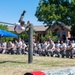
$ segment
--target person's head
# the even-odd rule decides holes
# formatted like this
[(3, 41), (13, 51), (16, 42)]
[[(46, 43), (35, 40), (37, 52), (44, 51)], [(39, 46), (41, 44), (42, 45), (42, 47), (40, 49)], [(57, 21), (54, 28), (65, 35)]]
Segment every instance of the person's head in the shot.
[(24, 26), (25, 22), (23, 21), (20, 22), (21, 26)]
[(68, 45), (71, 45), (72, 41), (71, 42), (70, 40)]
[(6, 41), (2, 40), (2, 44), (3, 43)]
[(68, 38), (69, 37), (66, 37), (66, 41)]
[(72, 40), (72, 43), (74, 43), (74, 40)]
[(60, 43), (60, 40), (57, 40), (57, 43)]
[(65, 43), (63, 42), (65, 41), (61, 40), (61, 44)]
[(51, 38), (49, 35), (48, 38)]
[(21, 38), (19, 38), (19, 41), (21, 41)]
[(36, 42), (39, 44), (39, 41)]
[(27, 24), (30, 24), (30, 21), (28, 21)]
[(16, 43), (19, 41), (15, 40), (15, 44)]
[(10, 39), (9, 44), (12, 44), (12, 41)]
[(23, 39), (22, 41), (23, 45), (25, 42)]
[(45, 43), (47, 41), (45, 40), (42, 42)]
[(32, 75), (34, 74), (28, 73), (23, 74), (26, 75)]

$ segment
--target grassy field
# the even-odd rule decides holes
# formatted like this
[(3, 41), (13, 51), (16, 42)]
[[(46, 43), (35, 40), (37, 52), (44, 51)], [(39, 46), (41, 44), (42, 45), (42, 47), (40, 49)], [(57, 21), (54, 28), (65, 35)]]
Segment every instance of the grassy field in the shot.
[(28, 56), (26, 55), (14, 55), (0, 54), (0, 75), (24, 75), (24, 73), (37, 70), (47, 70), (60, 68), (64, 67), (68, 67), (75, 66), (75, 57), (74, 59), (64, 58), (60, 58), (50, 57), (34, 56), (33, 59), (33, 63), (29, 64), (28, 63)]

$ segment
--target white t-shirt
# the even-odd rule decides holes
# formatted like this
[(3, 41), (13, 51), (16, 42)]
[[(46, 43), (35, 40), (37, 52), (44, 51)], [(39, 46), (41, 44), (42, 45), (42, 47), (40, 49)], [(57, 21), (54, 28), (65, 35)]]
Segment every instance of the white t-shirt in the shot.
[(7, 45), (5, 41), (2, 45), (5, 50)]
[[(75, 47), (75, 43), (72, 43), (72, 47)], [(75, 48), (72, 49), (75, 50)]]
[(21, 50), (22, 48), (22, 41), (19, 41), (18, 44), (18, 46)]
[(24, 49), (28, 46), (26, 44), (22, 44), (22, 49)]
[(55, 46), (57, 48), (61, 47), (60, 46), (60, 43), (56, 43)]

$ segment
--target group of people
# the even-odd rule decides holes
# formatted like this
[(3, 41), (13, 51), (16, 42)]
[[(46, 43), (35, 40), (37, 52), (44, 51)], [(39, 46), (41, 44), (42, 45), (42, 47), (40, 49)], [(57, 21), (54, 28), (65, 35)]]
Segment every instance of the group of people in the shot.
[(39, 54), (41, 56), (49, 56), (54, 57), (52, 56), (56, 57), (59, 57), (66, 58), (64, 57), (69, 58), (73, 58), (75, 54), (75, 43), (73, 39), (71, 42), (68, 38), (64, 41), (62, 40), (58, 40), (56, 41), (58, 42), (54, 43), (55, 42), (50, 39), (46, 41), (44, 39), (43, 43), (39, 43), (39, 41), (36, 43), (34, 43), (34, 54)]
[[(52, 56), (56, 57), (60, 57), (65, 58), (63, 57), (69, 58), (73, 58), (73, 57), (75, 54), (75, 42), (73, 39), (72, 41), (68, 40), (68, 37), (65, 41), (61, 40), (57, 40), (57, 41), (55, 44), (54, 42), (49, 36), (48, 40), (44, 40), (41, 44), (39, 41), (35, 43), (34, 41), (33, 44), (33, 55), (45, 56), (49, 56), (54, 57)], [(0, 44), (0, 53), (6, 54), (4, 53), (11, 54), (28, 54), (29, 44), (25, 42), (25, 41), (20, 38), (17, 40), (13, 41), (9, 41), (8, 44), (4, 41), (3, 40)]]
[(4, 53), (11, 54), (24, 54), (27, 47), (26, 43), (25, 42), (25, 41), (20, 38), (17, 40), (13, 41), (9, 41), (8, 44), (4, 41), (3, 40), (0, 44), (0, 53), (6, 54)]

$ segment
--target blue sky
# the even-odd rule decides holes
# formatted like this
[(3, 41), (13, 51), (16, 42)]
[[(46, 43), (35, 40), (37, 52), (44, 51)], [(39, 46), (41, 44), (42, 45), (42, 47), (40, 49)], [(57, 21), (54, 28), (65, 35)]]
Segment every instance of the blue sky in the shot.
[(38, 6), (39, 0), (0, 0), (0, 21), (12, 23), (18, 22), (19, 19), (21, 14), (22, 14), (23, 10), (26, 10), (26, 12), (23, 20), (27, 23), (28, 20), (31, 20), (29, 21), (35, 25), (43, 25), (43, 23), (42, 22), (38, 22), (37, 19), (34, 14), (35, 14), (36, 8)]

